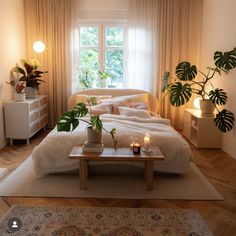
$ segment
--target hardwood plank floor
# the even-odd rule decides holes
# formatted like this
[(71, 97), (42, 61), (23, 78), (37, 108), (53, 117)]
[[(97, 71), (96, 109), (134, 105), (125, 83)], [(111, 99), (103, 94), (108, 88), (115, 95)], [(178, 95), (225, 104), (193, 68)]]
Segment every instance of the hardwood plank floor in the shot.
[[(191, 145), (191, 147), (193, 154), (193, 160), (202, 172), (213, 184), (216, 188), (224, 197), (224, 201), (197, 201), (175, 200), (139, 200), (107, 199), (85, 198), (42, 198), (4, 197), (0, 198), (0, 218), (4, 215), (11, 206), (15, 204), (32, 205), (68, 206), (77, 206), (84, 207), (88, 206), (103, 207), (122, 207), (157, 208), (193, 208), (197, 209), (202, 217), (216, 236), (231, 236), (236, 235), (236, 160), (229, 156), (220, 149), (198, 149)], [(47, 132), (41, 131), (33, 137), (29, 146), (26, 146), (25, 142), (19, 141), (15, 143), (13, 147), (8, 146), (1, 150), (0, 151), (0, 167), (7, 167), (12, 171), (24, 160), (26, 159), (36, 145), (40, 143), (42, 139), (46, 136)]]

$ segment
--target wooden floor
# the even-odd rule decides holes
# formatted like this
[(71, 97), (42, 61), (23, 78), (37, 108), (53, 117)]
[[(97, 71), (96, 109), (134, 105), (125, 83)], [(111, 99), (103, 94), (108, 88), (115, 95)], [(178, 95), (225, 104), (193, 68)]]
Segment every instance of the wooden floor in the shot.
[[(79, 198), (34, 198), (12, 197), (6, 197), (0, 198), (0, 217), (14, 204), (34, 205), (67, 206), (80, 206), (84, 207), (88, 206), (105, 207), (121, 207), (154, 208), (193, 208), (197, 209), (202, 217), (216, 236), (231, 236), (236, 235), (236, 160), (232, 158), (219, 149), (197, 149), (191, 145), (191, 147), (193, 154), (193, 160), (208, 179), (213, 183), (216, 188), (223, 196), (225, 200), (223, 201), (203, 201), (169, 200), (133, 200), (111, 199)], [(23, 141), (15, 143), (13, 147), (6, 147), (0, 151), (0, 167), (6, 167), (13, 170), (29, 155), (34, 147), (45, 137), (46, 133), (42, 131), (32, 138), (29, 147)]]

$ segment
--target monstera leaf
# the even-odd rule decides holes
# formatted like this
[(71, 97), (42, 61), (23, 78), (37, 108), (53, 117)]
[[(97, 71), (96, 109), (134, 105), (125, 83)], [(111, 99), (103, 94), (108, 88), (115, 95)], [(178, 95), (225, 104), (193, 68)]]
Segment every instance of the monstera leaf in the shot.
[(182, 62), (178, 64), (176, 68), (176, 74), (179, 79), (183, 81), (190, 81), (194, 79), (196, 77), (197, 73), (197, 69), (195, 65), (192, 65), (188, 62)]
[(218, 129), (222, 132), (226, 132), (230, 131), (233, 128), (234, 124), (234, 119), (235, 121), (234, 115), (231, 111), (224, 109), (217, 114), (215, 120), (214, 118), (214, 122)]
[(172, 85), (171, 84), (170, 91), (170, 102), (172, 105), (177, 107), (182, 105), (188, 102), (192, 94), (192, 90), (190, 86), (191, 85), (186, 84), (182, 85), (182, 83), (178, 82)]
[(214, 53), (214, 57), (215, 65), (219, 68), (225, 71), (228, 71), (232, 69), (236, 68), (236, 48), (233, 49), (233, 50), (226, 52), (222, 53), (221, 51), (217, 51)]
[(78, 103), (73, 109), (72, 111), (74, 112), (75, 116), (80, 117), (84, 117), (88, 112), (88, 108), (87, 110), (86, 104), (82, 103)]
[(214, 103), (218, 105), (225, 105), (227, 101), (227, 96), (226, 92), (223, 91), (223, 89), (218, 89), (218, 88), (214, 90), (211, 90), (209, 93), (209, 97), (212, 101)]
[(59, 132), (64, 131), (68, 132), (71, 131), (71, 126), (73, 131), (79, 124), (79, 120), (76, 118), (75, 113), (73, 110), (68, 112), (63, 113), (57, 123), (57, 131)]

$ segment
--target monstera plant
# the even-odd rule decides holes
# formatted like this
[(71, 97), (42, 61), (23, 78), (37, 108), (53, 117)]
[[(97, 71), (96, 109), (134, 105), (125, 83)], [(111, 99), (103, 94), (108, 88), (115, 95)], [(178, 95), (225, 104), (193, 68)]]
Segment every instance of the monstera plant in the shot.
[[(236, 46), (233, 50), (225, 52), (217, 51), (214, 53), (214, 57), (215, 67), (207, 67), (207, 73), (203, 72), (197, 69), (197, 67), (189, 62), (185, 61), (181, 62), (177, 65), (175, 73), (177, 77), (174, 82), (169, 81), (171, 76), (169, 72), (165, 72), (163, 76), (162, 91), (168, 93), (171, 105), (178, 107), (188, 102), (193, 94), (196, 94), (202, 98), (202, 101), (210, 100), (210, 103), (214, 104), (217, 113), (214, 119), (214, 123), (221, 132), (226, 132), (230, 131), (233, 127), (235, 118), (233, 113), (226, 109), (222, 109), (222, 106), (227, 103), (227, 95), (225, 91), (221, 88), (215, 88), (211, 81), (217, 73), (220, 77), (221, 76), (231, 70), (236, 68)], [(198, 73), (201, 75), (197, 77)]]

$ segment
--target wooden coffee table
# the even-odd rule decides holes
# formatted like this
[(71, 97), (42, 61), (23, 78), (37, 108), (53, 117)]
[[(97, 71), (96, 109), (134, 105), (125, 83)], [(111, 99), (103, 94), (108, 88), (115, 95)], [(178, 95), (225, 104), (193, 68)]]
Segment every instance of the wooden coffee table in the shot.
[(114, 161), (112, 162), (119, 161), (127, 161), (131, 162), (133, 161), (140, 162), (144, 162), (144, 177), (147, 183), (147, 190), (153, 190), (153, 179), (154, 171), (153, 167), (154, 165), (154, 161), (159, 161), (164, 160), (164, 156), (160, 150), (157, 146), (152, 147), (152, 151), (148, 153), (141, 152), (141, 154), (135, 155), (133, 153), (129, 148), (119, 148), (115, 149), (111, 148), (104, 148), (103, 152), (101, 153), (83, 152), (82, 147), (80, 146), (75, 146), (69, 155), (69, 159), (79, 159), (79, 163), (80, 185), (80, 189), (84, 190), (87, 189), (88, 167), (89, 161)]

